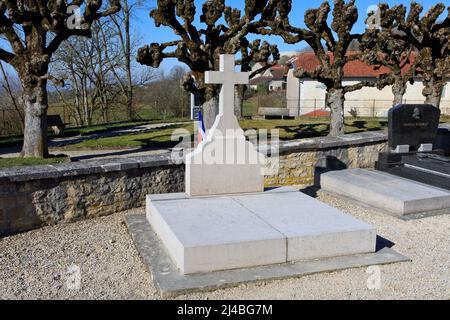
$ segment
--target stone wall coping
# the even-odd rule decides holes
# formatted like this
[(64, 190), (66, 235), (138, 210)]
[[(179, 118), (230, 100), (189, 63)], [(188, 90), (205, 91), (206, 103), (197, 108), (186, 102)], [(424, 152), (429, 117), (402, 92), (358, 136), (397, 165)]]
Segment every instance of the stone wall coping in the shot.
[(167, 153), (147, 156), (139, 156), (123, 158), (110, 158), (94, 160), (67, 163), (48, 165), (43, 165), (5, 168), (0, 170), (0, 183), (5, 182), (16, 182), (58, 178), (78, 176), (128, 170), (142, 168), (146, 168), (166, 166), (174, 164), (171, 159), (171, 155), (168, 151)]
[[(163, 154), (122, 158), (111, 158), (59, 164), (19, 167), (15, 167), (0, 169), (0, 182), (15, 182), (57, 178), (113, 172), (135, 169), (157, 167), (175, 165), (171, 158), (171, 153), (169, 152)], [(387, 141), (387, 133), (384, 131), (374, 131), (370, 132), (366, 132), (350, 134), (340, 137), (323, 137), (309, 138), (285, 142), (280, 142), (279, 153), (284, 154), (290, 152), (307, 151), (357, 145)], [(269, 147), (264, 145), (259, 147), (259, 151), (265, 151)]]
[[(280, 142), (279, 149), (279, 154), (284, 154), (292, 152), (309, 151), (341, 147), (347, 147), (364, 144), (383, 142), (388, 141), (388, 135), (386, 131), (383, 131), (373, 131), (357, 133), (348, 134), (338, 137), (331, 137), (325, 136), (321, 137), (307, 138), (283, 142)], [(258, 148), (262, 153), (267, 146), (262, 146)]]

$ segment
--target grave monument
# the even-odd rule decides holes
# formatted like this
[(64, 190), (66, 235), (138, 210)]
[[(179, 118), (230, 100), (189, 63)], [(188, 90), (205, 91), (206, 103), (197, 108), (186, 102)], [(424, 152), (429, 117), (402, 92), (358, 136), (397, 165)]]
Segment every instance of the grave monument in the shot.
[(377, 170), (351, 169), (326, 173), (321, 176), (321, 186), (322, 190), (340, 195), (385, 211), (390, 214), (407, 219), (445, 213), (450, 213), (450, 192), (444, 189), (450, 189), (450, 159), (444, 156), (444, 151), (434, 149), (433, 142), (435, 141), (439, 124), (440, 110), (431, 105), (397, 105), (389, 111), (388, 151), (380, 153), (376, 166)]
[(220, 111), (212, 128), (197, 149), (186, 157), (186, 193), (148, 195), (146, 201), (146, 216), (138, 215), (126, 216), (126, 223), (141, 256), (162, 296), (168, 297), (194, 290), (209, 290), (245, 282), (292, 277), (306, 274), (409, 260), (388, 247), (376, 252), (376, 232), (373, 227), (296, 190), (287, 187), (264, 191), (263, 157), (252, 143), (247, 141), (234, 114), (234, 85), (248, 83), (248, 73), (235, 73), (234, 55), (221, 55), (220, 60), (220, 72), (206, 72), (206, 82), (222, 84), (220, 96)]
[(281, 188), (264, 193), (264, 178), (262, 171), (263, 156), (259, 154), (254, 145), (247, 141), (234, 114), (234, 85), (248, 83), (248, 73), (235, 73), (234, 55), (220, 55), (220, 72), (205, 72), (206, 83), (222, 84), (220, 95), (220, 110), (212, 129), (208, 131), (206, 141), (202, 142), (186, 159), (186, 193), (176, 194), (150, 195), (147, 199), (147, 219), (182, 274), (190, 274), (274, 264), (355, 254), (374, 252), (376, 236), (374, 228), (291, 188)]
[(377, 169), (388, 173), (449, 190), (450, 190), (450, 158), (446, 157), (444, 151), (436, 149), (433, 144), (436, 140), (440, 117), (440, 110), (433, 105), (399, 105), (393, 108), (389, 112), (389, 129), (388, 133), (389, 141), (389, 145), (393, 150), (379, 154), (379, 160), (376, 165)]

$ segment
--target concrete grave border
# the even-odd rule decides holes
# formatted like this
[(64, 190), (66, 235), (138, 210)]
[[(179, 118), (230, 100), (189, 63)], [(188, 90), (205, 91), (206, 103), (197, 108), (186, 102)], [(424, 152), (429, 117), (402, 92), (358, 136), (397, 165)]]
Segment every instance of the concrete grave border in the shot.
[(272, 280), (278, 280), (318, 273), (368, 266), (412, 261), (412, 260), (387, 247), (382, 249), (375, 253), (336, 257), (327, 259), (251, 268), (222, 271), (184, 276), (176, 268), (158, 237), (154, 232), (146, 219), (145, 215), (127, 215), (125, 221), (130, 234), (145, 266), (162, 298), (169, 298), (195, 291), (209, 291), (236, 286), (243, 283)]
[[(406, 221), (447, 214), (450, 214), (450, 208), (448, 204), (450, 197), (450, 191), (405, 178), (393, 175), (383, 171), (363, 169), (358, 168), (329, 172), (321, 175), (321, 187), (319, 192), (350, 201), (355, 203), (363, 207), (375, 210), (380, 212)], [(398, 182), (392, 187), (399, 191), (398, 195), (392, 192), (387, 192), (383, 189), (375, 189), (369, 184), (367, 184), (367, 179), (372, 177), (376, 181), (376, 179), (389, 178)], [(411, 190), (416, 187), (423, 191), (423, 196), (414, 198), (413, 197), (405, 198), (405, 194), (410, 196)], [(368, 194), (372, 194), (380, 201), (367, 201)], [(415, 202), (421, 205), (424, 201), (428, 201), (426, 207), (419, 207), (419, 209), (415, 209)], [(408, 187), (399, 188), (398, 185), (403, 181)], [(357, 190), (362, 193), (360, 195), (352, 191)], [(409, 209), (404, 207), (409, 204)], [(335, 185), (339, 183), (339, 188)], [(393, 205), (394, 200), (397, 205)], [(403, 206), (398, 207), (399, 203)], [(421, 192), (417, 191), (416, 194)]]
[(355, 204), (363, 208), (376, 211), (381, 214), (388, 215), (401, 220), (406, 221), (416, 220), (421, 219), (449, 214), (450, 214), (450, 208), (446, 209), (422, 212), (411, 214), (401, 216), (395, 215), (388, 211), (371, 205), (352, 198), (347, 196), (336, 193), (331, 191), (319, 189), (317, 194), (327, 195), (335, 198), (353, 202)]

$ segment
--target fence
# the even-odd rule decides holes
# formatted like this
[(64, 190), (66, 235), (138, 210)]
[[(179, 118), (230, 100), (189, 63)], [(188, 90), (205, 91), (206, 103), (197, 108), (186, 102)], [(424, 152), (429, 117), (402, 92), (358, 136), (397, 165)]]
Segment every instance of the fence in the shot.
[[(372, 118), (383, 117), (387, 117), (388, 111), (392, 106), (392, 100), (345, 100), (344, 110), (345, 116), (372, 117)], [(301, 116), (315, 113), (316, 111), (325, 109), (325, 99), (303, 99), (301, 100), (288, 100), (286, 105), (289, 110), (290, 116)], [(442, 100), (440, 108), (443, 116), (450, 116), (450, 101), (446, 100)], [(409, 104), (423, 104), (425, 100), (409, 100), (405, 99), (402, 103)]]
[[(258, 96), (250, 106), (246, 107), (245, 114), (250, 117), (257, 114), (259, 108), (263, 107), (268, 108), (272, 107), (289, 109), (289, 116), (295, 117), (307, 115), (316, 111), (325, 109), (325, 99), (313, 99), (287, 100), (285, 94), (279, 93), (263, 96)], [(392, 100), (345, 100), (345, 116), (372, 117), (372, 118), (383, 117), (387, 117), (387, 112), (392, 106)], [(11, 108), (2, 108), (0, 111), (0, 136), (7, 136), (22, 133), (22, 127), (20, 117), (16, 109)], [(48, 109), (48, 114), (59, 114), (64, 123), (70, 123), (70, 126), (77, 126), (72, 110), (66, 106), (62, 105), (53, 105)], [(151, 106), (141, 106), (138, 111), (140, 117), (147, 120), (161, 118), (163, 118), (164, 114), (157, 114)], [(109, 110), (110, 114), (110, 121), (123, 121), (127, 119), (125, 108), (112, 108)], [(442, 100), (440, 108), (443, 116), (450, 116), (450, 100)], [(96, 110), (93, 115), (92, 124), (100, 124), (105, 123), (101, 115), (101, 110)], [(412, 104), (423, 104), (424, 100), (409, 100), (405, 99), (403, 103)]]
[[(18, 112), (12, 108), (0, 108), (0, 136), (5, 136), (18, 135), (23, 132), (22, 121)], [(105, 121), (105, 116), (100, 109), (94, 110), (91, 116), (91, 125), (100, 125), (113, 122), (126, 121), (128, 120), (127, 112), (124, 106), (120, 105), (121, 106), (111, 106), (108, 110), (108, 115)], [(170, 113), (170, 110), (163, 109), (159, 110), (152, 105), (141, 105), (135, 108), (135, 114), (136, 120), (156, 120), (160, 119), (165, 120), (177, 117), (177, 115)], [(85, 122), (81, 123), (80, 121), (77, 122), (73, 109), (63, 105), (54, 105), (49, 107), (47, 114), (50, 115), (59, 115), (64, 123), (70, 124), (67, 127), (76, 127), (88, 124)], [(188, 115), (188, 106), (182, 104), (181, 111), (182, 118)]]

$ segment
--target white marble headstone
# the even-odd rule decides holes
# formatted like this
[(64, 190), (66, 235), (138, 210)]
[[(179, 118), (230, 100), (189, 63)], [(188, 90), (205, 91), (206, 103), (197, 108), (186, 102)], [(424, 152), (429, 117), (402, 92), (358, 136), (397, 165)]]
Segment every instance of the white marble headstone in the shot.
[(262, 168), (264, 156), (258, 152), (253, 144), (247, 141), (234, 113), (234, 95), (235, 85), (249, 83), (249, 73), (235, 73), (235, 55), (220, 55), (220, 72), (209, 71), (205, 73), (205, 83), (210, 84), (221, 84), (219, 103), (219, 112), (212, 127), (207, 133), (206, 140), (199, 144), (195, 151), (187, 155), (185, 177), (186, 193), (191, 196), (198, 196), (260, 192), (264, 191), (264, 178)]

